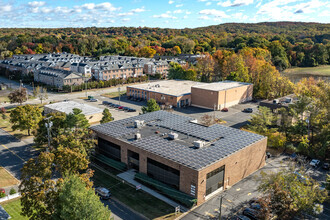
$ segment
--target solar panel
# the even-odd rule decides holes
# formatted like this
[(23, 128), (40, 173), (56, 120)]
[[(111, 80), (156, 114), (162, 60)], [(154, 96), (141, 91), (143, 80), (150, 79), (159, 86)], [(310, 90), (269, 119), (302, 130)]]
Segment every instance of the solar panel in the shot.
[[(134, 120), (143, 120), (149, 129), (163, 129), (177, 132), (183, 141), (171, 141), (150, 132), (151, 135), (142, 138), (131, 142), (134, 146), (145, 150), (194, 169), (199, 170), (216, 162), (264, 138), (263, 136), (248, 132), (217, 124), (207, 127), (190, 122), (192, 118), (174, 114), (163, 111), (158, 111), (150, 113), (136, 116), (129, 118), (91, 127), (91, 129), (97, 132), (120, 139), (125, 139), (126, 135), (134, 135), (140, 130), (133, 127)], [(207, 141), (210, 145), (200, 149), (196, 149), (183, 143), (186, 138), (181, 137), (188, 136), (195, 139)]]

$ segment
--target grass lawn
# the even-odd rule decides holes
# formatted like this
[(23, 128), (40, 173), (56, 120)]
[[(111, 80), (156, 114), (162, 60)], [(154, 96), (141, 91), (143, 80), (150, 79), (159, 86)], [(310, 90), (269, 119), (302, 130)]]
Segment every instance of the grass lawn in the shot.
[[(115, 98), (119, 97), (119, 92), (113, 92), (109, 93), (106, 93), (101, 95), (109, 98)], [(126, 95), (126, 91), (122, 91), (120, 92), (121, 96)]]
[(0, 167), (0, 188), (10, 186), (15, 185), (19, 183), (19, 181), (10, 174), (7, 170), (2, 167)]
[(93, 180), (96, 186), (102, 186), (107, 188), (111, 190), (112, 195), (121, 202), (125, 204), (129, 207), (138, 212), (151, 219), (159, 219), (157, 220), (166, 219), (174, 219), (173, 214), (175, 210), (173, 207), (162, 201), (142, 191), (136, 191), (136, 189), (128, 185), (123, 183), (119, 180), (113, 177), (94, 167), (92, 168), (96, 171), (94, 175)]
[(20, 216), (21, 208), (20, 199), (18, 198), (16, 199), (15, 199), (1, 203), (1, 205), (5, 210), (11, 217), (11, 220), (27, 220), (28, 218), (21, 215)]
[(298, 67), (286, 69), (286, 70), (282, 72), (286, 75), (307, 75), (314, 76), (312, 75), (321, 76), (330, 76), (330, 65), (324, 65), (326, 66), (310, 67), (301, 67), (303, 68)]

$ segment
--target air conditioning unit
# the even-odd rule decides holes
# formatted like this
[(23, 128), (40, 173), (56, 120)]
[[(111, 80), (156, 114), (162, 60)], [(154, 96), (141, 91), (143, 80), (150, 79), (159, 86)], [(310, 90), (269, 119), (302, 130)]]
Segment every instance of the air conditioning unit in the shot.
[(135, 128), (139, 128), (143, 126), (144, 122), (144, 121), (139, 120), (135, 120), (134, 122), (134, 126)]
[(205, 142), (198, 140), (199, 141), (194, 141), (193, 143), (195, 148), (200, 149), (198, 148), (202, 148), (205, 144)]
[(178, 135), (179, 134), (175, 133), (172, 132), (168, 134), (168, 136), (171, 140), (175, 140), (178, 139)]

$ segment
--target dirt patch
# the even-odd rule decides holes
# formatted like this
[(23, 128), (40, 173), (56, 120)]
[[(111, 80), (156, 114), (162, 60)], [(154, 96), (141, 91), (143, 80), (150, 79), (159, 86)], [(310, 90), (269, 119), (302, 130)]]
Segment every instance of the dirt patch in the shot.
[(2, 167), (0, 167), (0, 188), (5, 187), (6, 187), (19, 184), (19, 181), (14, 177), (5, 169)]

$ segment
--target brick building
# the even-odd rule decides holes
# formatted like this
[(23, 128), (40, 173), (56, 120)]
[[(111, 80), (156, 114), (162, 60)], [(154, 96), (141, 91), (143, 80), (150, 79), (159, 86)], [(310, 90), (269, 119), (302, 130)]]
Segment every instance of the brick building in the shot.
[(151, 98), (155, 99), (159, 103), (175, 106), (179, 108), (185, 106), (193, 106), (210, 109), (219, 110), (225, 107), (229, 107), (240, 103), (252, 100), (253, 90), (253, 85), (249, 83), (226, 81), (211, 83), (205, 83), (183, 80), (164, 80), (166, 81), (161, 81), (149, 83), (130, 86), (127, 86), (127, 95), (148, 100)]
[(150, 177), (197, 199), (197, 204), (201, 204), (213, 195), (236, 183), (265, 165), (265, 158), (267, 138), (263, 136), (217, 124), (207, 127), (198, 123), (192, 118), (178, 115), (162, 111), (158, 111), (91, 127), (98, 137), (98, 144), (97, 151), (101, 154), (107, 157), (127, 164), (128, 168), (136, 169), (138, 172), (146, 174)]
[(54, 86), (58, 88), (62, 88), (65, 85), (79, 85), (83, 83), (85, 78), (81, 76), (81, 74), (70, 71), (59, 69), (41, 67), (41, 68), (35, 71), (34, 74), (34, 81), (37, 82), (41, 82), (48, 85)]

